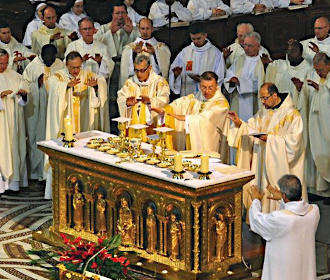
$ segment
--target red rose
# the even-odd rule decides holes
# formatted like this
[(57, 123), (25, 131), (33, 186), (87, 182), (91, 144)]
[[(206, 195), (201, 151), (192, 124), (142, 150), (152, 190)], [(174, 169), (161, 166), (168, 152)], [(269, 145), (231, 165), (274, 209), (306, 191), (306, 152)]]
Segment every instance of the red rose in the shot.
[(96, 262), (93, 262), (91, 266), (92, 269), (96, 269), (98, 266)]

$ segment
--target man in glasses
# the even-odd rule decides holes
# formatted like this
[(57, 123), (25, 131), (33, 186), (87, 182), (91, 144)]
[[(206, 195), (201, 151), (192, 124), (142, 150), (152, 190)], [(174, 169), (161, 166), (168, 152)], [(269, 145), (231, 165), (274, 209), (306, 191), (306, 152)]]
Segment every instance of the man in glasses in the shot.
[(238, 149), (237, 158), (237, 166), (241, 168), (247, 169), (255, 172), (255, 179), (243, 188), (243, 201), (246, 208), (248, 209), (251, 203), (248, 193), (251, 185), (257, 185), (260, 191), (266, 194), (262, 200), (262, 212), (270, 212), (279, 208), (278, 202), (268, 199), (269, 194), (266, 188), (269, 184), (276, 187), (278, 180), (285, 174), (292, 174), (297, 176), (302, 182), (302, 196), (307, 202), (307, 192), (304, 180), (304, 170), (305, 148), (303, 137), (303, 124), (301, 116), (295, 107), (289, 94), (287, 93), (280, 93), (275, 85), (271, 83), (265, 83), (260, 87), (259, 96), (264, 108), (260, 108), (256, 114), (247, 121), (241, 120), (235, 111), (228, 112), (228, 116), (234, 125), (226, 133), (229, 145)]
[[(136, 56), (134, 63), (134, 69), (135, 75), (127, 80), (122, 88), (118, 92), (118, 99), (117, 99), (120, 115), (122, 117), (126, 117), (131, 118), (131, 125), (136, 124), (148, 125), (152, 127), (157, 125), (157, 114), (150, 111), (152, 107), (162, 108), (169, 103), (169, 96), (170, 90), (167, 81), (162, 77), (155, 73), (152, 68), (149, 55), (143, 53)], [(146, 141), (147, 130), (143, 130), (140, 135), (143, 141)], [(134, 130), (129, 129), (129, 137), (136, 137)]]
[(327, 53), (325, 54), (330, 55), (330, 38), (329, 34), (330, 26), (329, 19), (326, 17), (320, 17), (315, 20), (314, 27), (314, 31), (315, 37), (302, 41), (301, 42), (304, 48), (303, 55), (304, 58), (312, 65), (313, 65), (313, 58), (316, 53), (321, 51)]

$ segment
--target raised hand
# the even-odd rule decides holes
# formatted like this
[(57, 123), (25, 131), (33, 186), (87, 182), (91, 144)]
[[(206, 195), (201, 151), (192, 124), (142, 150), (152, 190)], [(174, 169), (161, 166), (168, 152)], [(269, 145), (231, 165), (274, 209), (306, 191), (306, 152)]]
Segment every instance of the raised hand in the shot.
[(264, 195), (264, 193), (260, 192), (258, 188), (256, 187), (258, 186), (253, 185), (251, 186), (250, 187), (249, 192), (252, 200), (257, 199), (261, 201)]
[(100, 54), (96, 53), (98, 54), (95, 54), (95, 57), (90, 57), (100, 65), (102, 61), (102, 57), (103, 58)]
[(125, 19), (125, 23), (123, 27), (123, 28), (126, 32), (130, 34), (132, 32), (133, 28), (133, 24), (131, 19), (130, 19), (127, 15)]
[(143, 47), (143, 43), (141, 40), (139, 43), (135, 44), (134, 49), (133, 47), (133, 51), (136, 53), (138, 53), (142, 52)]
[(182, 72), (182, 67), (177, 67), (179, 66), (175, 67), (172, 69), (172, 70), (174, 74), (175, 80)]
[(268, 55), (268, 54), (263, 53), (260, 57), (262, 62), (264, 65), (269, 65), (267, 64), (271, 63), (271, 60), (269, 56)]
[(319, 84), (317, 84), (317, 83), (313, 81), (308, 79), (307, 81), (307, 85), (311, 86), (312, 87), (317, 91), (319, 91)]
[(304, 83), (297, 78), (296, 77), (292, 77), (291, 80), (295, 86), (298, 92), (300, 92), (302, 88), (303, 84)]
[(271, 196), (267, 196), (268, 199), (276, 200), (280, 200), (282, 199), (282, 195), (281, 191), (274, 187), (270, 185), (269, 185), (265, 188), (269, 191), (270, 195)]
[(126, 100), (126, 105), (129, 106), (134, 106), (137, 102), (136, 98), (133, 96), (132, 97), (128, 97)]
[(80, 83), (80, 79), (74, 78), (74, 79), (69, 82), (68, 81), (67, 87), (72, 87), (72, 88), (78, 84)]
[(86, 85), (92, 87), (98, 86), (97, 85), (97, 79), (95, 78), (90, 78), (90, 80), (89, 78), (85, 84)]
[(12, 93), (14, 92), (11, 90), (6, 90), (0, 93), (0, 97), (2, 98), (6, 97), (6, 96), (11, 94)]
[(227, 48), (223, 48), (222, 50), (223, 56), (225, 60), (231, 55), (233, 51), (228, 47)]
[(232, 121), (233, 121), (236, 127), (240, 127), (242, 122), (239, 118), (236, 112), (232, 111), (229, 111), (227, 117), (228, 118)]
[(53, 41), (59, 40), (59, 39), (63, 38), (63, 37), (60, 32), (56, 33), (55, 34), (51, 36), (50, 40)]
[(146, 51), (150, 54), (154, 54), (155, 53), (155, 49), (154, 48), (151, 44), (147, 42), (146, 45), (146, 49), (147, 47)]
[(309, 47), (308, 45), (309, 49), (311, 49), (313, 52), (318, 53), (319, 51), (319, 47), (313, 42), (309, 42)]
[(91, 58), (92, 57), (88, 54), (90, 53), (86, 53), (82, 58), (83, 62), (84, 62)]

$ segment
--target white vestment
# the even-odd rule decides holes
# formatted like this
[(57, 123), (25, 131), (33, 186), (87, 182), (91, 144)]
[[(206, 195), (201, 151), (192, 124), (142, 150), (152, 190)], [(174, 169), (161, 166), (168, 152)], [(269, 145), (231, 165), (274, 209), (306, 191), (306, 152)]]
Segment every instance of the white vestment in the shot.
[[(259, 56), (249, 57), (244, 54), (239, 57), (231, 66), (227, 71), (225, 80), (224, 85), (226, 89), (231, 95), (231, 110), (235, 111), (238, 115), (243, 121), (247, 121), (257, 111), (260, 106), (258, 100), (258, 92), (260, 88), (264, 81), (265, 73), (263, 64)], [(235, 87), (231, 87), (229, 81), (233, 77), (237, 77), (241, 85)]]
[(145, 52), (146, 47), (146, 43), (148, 43), (154, 47), (155, 53), (154, 55), (150, 55), (150, 60), (152, 68), (155, 73), (160, 75), (166, 79), (168, 78), (168, 74), (170, 62), (171, 53), (168, 47), (163, 43), (159, 42), (153, 37), (147, 40), (145, 40), (139, 37), (134, 42), (129, 44), (124, 47), (122, 54), (120, 72), (121, 70), (120, 78), (120, 82), (119, 87), (121, 88), (124, 84), (126, 80), (130, 77), (134, 76), (133, 50), (136, 44), (143, 41), (143, 47)]
[(21, 53), (23, 57), (28, 57), (32, 55), (36, 55), (32, 51), (22, 44), (17, 41), (14, 37), (11, 37), (11, 41), (7, 44), (0, 41), (0, 48), (4, 49), (8, 52), (9, 56), (8, 67), (16, 71), (20, 68), (23, 68), (20, 70), (24, 70), (30, 61), (31, 60), (27, 59), (23, 61), (16, 62), (14, 63), (13, 61), (15, 57), (15, 53), (17, 52)]
[[(183, 49), (177, 56), (173, 62), (170, 67), (169, 76), (169, 82), (171, 90), (176, 94), (180, 94), (181, 96), (185, 96), (192, 93), (197, 93), (199, 90), (199, 83), (190, 78), (188, 74), (196, 74), (200, 75), (206, 71), (212, 71), (218, 75), (218, 85), (220, 86), (223, 82), (225, 71), (225, 63), (221, 51), (217, 48), (208, 40), (205, 45), (201, 47), (196, 47), (193, 42), (188, 46)], [(180, 75), (175, 79), (174, 77), (173, 68), (180, 67), (183, 69)]]
[(0, 193), (2, 193), (6, 190), (18, 191), (20, 186), (28, 186), (26, 164), (26, 142), (25, 125), (23, 107), (26, 103), (22, 98), (16, 94), (21, 89), (28, 91), (28, 87), (21, 75), (11, 69), (7, 69), (2, 73), (0, 73), (0, 92), (7, 90), (12, 90), (12, 93), (3, 98), (0, 98), (0, 174)]
[[(291, 1), (289, 0), (273, 0), (274, 6), (276, 8), (286, 8), (290, 5)], [(305, 0), (300, 4), (305, 4), (309, 5), (312, 4), (312, 0)]]
[[(224, 125), (228, 120), (227, 117), (227, 113), (229, 109), (229, 105), (227, 99), (222, 95), (219, 86), (213, 97), (206, 100), (202, 93), (198, 92), (196, 95), (192, 94), (177, 99), (170, 104), (173, 110), (173, 113), (179, 115), (185, 115), (185, 121), (180, 121), (175, 119), (175, 131), (173, 137), (173, 146), (176, 151), (188, 149), (198, 152), (219, 152), (221, 137), (220, 131), (223, 131)], [(186, 147), (186, 135), (189, 135), (190, 147)]]
[(313, 204), (309, 204), (303, 200), (289, 202), (284, 204), (282, 209), (278, 211), (274, 211), (268, 214), (261, 213), (261, 205), (259, 200), (254, 199), (249, 212), (251, 230), (261, 236), (266, 240), (265, 256), (262, 273), (262, 280), (316, 280), (315, 236), (320, 217), (318, 205)]
[(265, 5), (265, 6), (270, 9), (275, 7), (274, 6), (273, 0), (230, 0), (232, 11), (234, 13), (246, 13), (244, 14), (250, 13), (252, 12), (256, 4), (261, 4)]
[(328, 35), (329, 36), (325, 39), (321, 41), (316, 38), (316, 37), (301, 41), (300, 43), (303, 45), (303, 55), (302, 55), (312, 66), (313, 64), (313, 59), (315, 55), (315, 52), (310, 49), (309, 46), (310, 46), (309, 42), (313, 42), (314, 43), (319, 47), (319, 51), (321, 52), (325, 52), (329, 57), (330, 55), (330, 36)]
[[(57, 49), (57, 57), (64, 60), (64, 56), (65, 50), (67, 46), (71, 41), (68, 37), (69, 34), (70, 36), (70, 32), (56, 25), (55, 28), (51, 29), (47, 27), (43, 24), (38, 30), (33, 32), (32, 35), (32, 51), (40, 56), (42, 47), (47, 44), (53, 44)], [(50, 42), (50, 38), (57, 33), (61, 33), (62, 38), (59, 39), (52, 42)]]
[[(45, 140), (46, 122), (47, 111), (48, 93), (47, 91), (48, 87), (48, 78), (58, 70), (65, 68), (65, 64), (60, 60), (56, 58), (55, 62), (49, 67), (46, 66), (40, 57), (36, 57), (27, 67), (24, 72), (23, 77), (28, 84), (30, 89), (29, 102), (24, 108), (27, 134), (27, 147), (28, 155), (27, 159), (28, 165), (28, 174), (30, 179), (44, 180), (44, 153), (37, 148), (37, 142)], [(43, 79), (43, 84), (40, 88), (37, 81), (41, 74), (44, 74)]]
[[(150, 8), (149, 16), (148, 16), (153, 22), (153, 26), (156, 27), (160, 27), (165, 25), (169, 23), (169, 20), (165, 18), (169, 13), (169, 5), (166, 4), (165, 0), (158, 0), (152, 4)], [(190, 22), (192, 20), (192, 16), (190, 11), (181, 4), (180, 1), (174, 1), (174, 2), (171, 6), (171, 12), (175, 12), (177, 16), (178, 17), (173, 17), (171, 18), (171, 22), (175, 22), (182, 21)]]
[[(248, 191), (250, 185), (255, 184), (266, 194), (263, 199), (262, 203), (263, 212), (269, 212), (278, 209), (278, 202), (266, 198), (268, 193), (266, 189), (267, 185), (277, 186), (277, 182), (284, 174), (292, 174), (297, 176), (301, 181), (303, 188), (303, 197), (307, 202), (307, 193), (304, 178), (304, 170), (305, 148), (303, 137), (303, 123), (300, 114), (295, 108), (290, 96), (285, 97), (281, 97), (283, 102), (278, 109), (268, 109), (262, 108), (251, 118), (246, 122), (242, 121), (240, 128), (232, 127), (226, 133), (229, 145), (238, 149), (237, 154), (237, 166), (243, 168), (251, 170), (255, 172), (255, 179), (245, 186), (243, 192), (243, 202), (248, 210), (250, 204)], [(264, 133), (268, 135), (266, 142), (252, 136), (247, 135), (253, 132)]]
[(129, 6), (128, 8), (127, 6), (127, 12), (130, 19), (132, 20), (133, 26), (136, 26), (142, 18), (145, 18), (145, 16), (143, 16), (136, 12), (133, 7)]
[(82, 38), (72, 42), (68, 45), (65, 54), (66, 58), (67, 54), (73, 51), (77, 51), (82, 57), (86, 54), (95, 57), (96, 54), (100, 54), (102, 58), (100, 66), (96, 61), (91, 58), (83, 62), (82, 68), (85, 70), (90, 71), (102, 76), (107, 79), (111, 77), (112, 72), (114, 68), (114, 63), (110, 57), (108, 56), (108, 52), (106, 46), (102, 43), (98, 41), (94, 41), (94, 42), (90, 44), (86, 44)]
[[(232, 52), (228, 58), (227, 56), (226, 63), (227, 68), (229, 68), (234, 62), (240, 56), (245, 54), (244, 48), (238, 43), (238, 39), (236, 39), (234, 43), (228, 46)], [(262, 54), (266, 54), (270, 57), (269, 51), (264, 47), (260, 45), (259, 56), (262, 56)]]
[(192, 14), (192, 20), (204, 20), (209, 19), (212, 15), (212, 9), (215, 9), (213, 8), (224, 10), (227, 15), (231, 15), (231, 10), (229, 6), (225, 4), (224, 4), (222, 0), (206, 0), (202, 1), (198, 0), (189, 0), (187, 7), (190, 11)]
[(111, 29), (110, 31), (111, 23), (112, 22), (105, 24), (100, 27), (97, 32), (94, 36), (94, 39), (101, 41), (102, 43), (106, 45), (108, 51), (109, 57), (113, 58), (111, 57), (121, 56), (124, 46), (132, 42), (139, 36), (139, 32), (137, 28), (138, 27), (133, 27), (133, 31), (129, 34), (124, 30), (123, 29), (119, 29), (116, 33), (112, 34)]
[(32, 39), (31, 37), (33, 32), (39, 29), (43, 22), (39, 17), (36, 12), (35, 18), (30, 22), (28, 24), (25, 31), (24, 38), (22, 43), (26, 46), (31, 46), (32, 44)]
[(71, 9), (71, 11), (64, 14), (60, 17), (59, 23), (59, 27), (60, 27), (71, 32), (77, 32), (78, 35), (79, 33), (78, 21), (82, 19), (88, 16), (84, 13), (79, 14), (81, 15), (76, 15)]

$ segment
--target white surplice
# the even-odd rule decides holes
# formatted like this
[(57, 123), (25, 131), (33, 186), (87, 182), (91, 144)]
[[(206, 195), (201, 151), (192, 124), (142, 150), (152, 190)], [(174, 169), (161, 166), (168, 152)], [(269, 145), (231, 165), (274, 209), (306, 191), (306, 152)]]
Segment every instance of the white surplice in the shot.
[[(259, 103), (257, 99), (258, 92), (260, 88), (264, 81), (265, 72), (264, 71), (264, 67), (259, 55), (252, 57), (247, 56), (244, 54), (239, 57), (231, 66), (227, 71), (225, 80), (224, 85), (226, 89), (231, 95), (231, 110), (235, 111), (242, 120), (246, 121), (254, 115), (259, 107)], [(241, 85), (234, 87), (230, 87), (229, 80), (233, 77), (237, 77)]]
[[(157, 0), (151, 5), (149, 15), (148, 17), (153, 21), (153, 26), (156, 27), (160, 27), (165, 25), (169, 23), (169, 20), (165, 18), (169, 13), (169, 5), (166, 4), (165, 0)], [(177, 16), (178, 17), (173, 17), (171, 18), (171, 22), (175, 22), (182, 21), (190, 22), (192, 20), (192, 16), (190, 11), (181, 4), (180, 1), (174, 1), (174, 2), (171, 6), (171, 12), (175, 12)]]
[(192, 14), (192, 19), (195, 20), (204, 20), (209, 19), (212, 15), (212, 9), (215, 9), (213, 8), (224, 10), (227, 15), (231, 15), (231, 10), (229, 6), (228, 5), (224, 4), (222, 0), (206, 0), (202, 1), (198, 0), (189, 0), (187, 7), (190, 11)]
[[(58, 70), (65, 68), (65, 64), (57, 58), (54, 63), (49, 67), (45, 65), (41, 57), (36, 57), (27, 67), (23, 73), (23, 77), (28, 84), (30, 89), (29, 102), (24, 108), (27, 136), (27, 145), (28, 155), (27, 159), (28, 165), (28, 175), (30, 179), (44, 180), (44, 153), (37, 148), (37, 142), (40, 141), (45, 140), (46, 122), (48, 97), (48, 78)], [(41, 74), (44, 74), (43, 79), (43, 84), (40, 88), (37, 81)]]
[[(205, 45), (201, 47), (196, 47), (193, 42), (188, 46), (183, 49), (177, 56), (173, 62), (170, 67), (169, 76), (169, 82), (171, 90), (176, 94), (183, 96), (193, 93), (197, 93), (199, 90), (199, 83), (195, 81), (188, 76), (190, 74), (196, 74), (200, 75), (206, 71), (212, 71), (218, 75), (218, 82), (219, 87), (223, 82), (225, 71), (225, 63), (221, 51), (217, 48), (208, 40)], [(174, 77), (173, 68), (180, 67), (183, 69), (180, 75), (175, 79)]]
[(0, 98), (0, 174), (0, 193), (2, 193), (6, 190), (18, 191), (20, 186), (28, 186), (26, 164), (26, 142), (25, 125), (23, 107), (27, 103), (21, 97), (16, 94), (21, 88), (28, 92), (28, 86), (20, 74), (11, 69), (7, 69), (2, 73), (0, 73), (0, 92), (7, 90), (12, 90), (12, 93), (3, 98)]
[(110, 78), (114, 68), (114, 63), (110, 57), (109, 58), (108, 52), (106, 46), (102, 43), (98, 41), (94, 41), (94, 42), (90, 44), (86, 44), (82, 38), (77, 40), (70, 43), (67, 47), (65, 54), (66, 57), (69, 52), (76, 51), (83, 57), (86, 54), (95, 57), (96, 54), (100, 54), (102, 58), (100, 66), (96, 61), (91, 58), (83, 62), (82, 67), (85, 70), (93, 72), (99, 75), (102, 75), (105, 79)]
[[(286, 8), (290, 5), (291, 1), (292, 0), (272, 0), (274, 4), (274, 7), (277, 8)], [(312, 0), (305, 0), (300, 4), (305, 4), (309, 5), (312, 4)]]
[(145, 16), (143, 16), (136, 12), (133, 7), (129, 6), (128, 8), (127, 6), (127, 12), (130, 19), (132, 20), (133, 26), (136, 26), (142, 18), (145, 18)]
[(313, 62), (313, 59), (315, 55), (315, 52), (310, 49), (309, 46), (310, 45), (309, 42), (312, 42), (316, 44), (319, 48), (320, 52), (325, 52), (329, 57), (330, 55), (330, 36), (328, 35), (329, 36), (325, 39), (320, 41), (316, 37), (301, 41), (300, 43), (303, 45), (303, 56), (312, 66)]
[(31, 46), (32, 44), (32, 39), (31, 37), (33, 32), (39, 29), (43, 22), (39, 17), (36, 11), (35, 16), (35, 18), (30, 22), (28, 24), (26, 28), (24, 36), (23, 41), (22, 43), (26, 46)]
[(319, 209), (317, 205), (313, 204), (309, 204), (303, 200), (299, 201), (294, 201), (286, 203), (282, 202), (282, 209), (268, 214), (261, 213), (261, 205), (259, 200), (255, 199), (252, 203), (249, 213), (251, 230), (266, 239), (265, 256), (262, 273), (262, 280), (316, 280), (315, 236), (320, 217)]
[(78, 23), (81, 19), (86, 17), (88, 16), (84, 13), (82, 13), (79, 15), (75, 14), (72, 10), (64, 14), (60, 17), (59, 23), (59, 27), (60, 27), (67, 30), (71, 32), (77, 32), (79, 35), (79, 30)]
[(146, 47), (146, 43), (148, 43), (154, 47), (155, 53), (154, 55), (147, 54), (150, 56), (150, 60), (152, 68), (155, 73), (160, 75), (166, 79), (168, 78), (168, 74), (170, 62), (171, 53), (168, 47), (165, 43), (159, 42), (153, 37), (147, 40), (145, 40), (139, 37), (134, 42), (129, 44), (124, 47), (122, 54), (120, 72), (121, 70), (120, 81), (120, 89), (124, 85), (125, 81), (130, 77), (134, 76), (133, 50), (136, 44), (143, 41), (143, 47), (145, 52)]
[[(298, 111), (293, 104), (291, 97), (288, 94), (281, 97), (284, 101), (279, 108), (267, 110), (263, 107), (251, 118), (246, 122), (242, 121), (240, 128), (232, 127), (224, 133), (227, 137), (229, 145), (238, 149), (237, 154), (237, 167), (251, 170), (255, 172), (255, 179), (243, 187), (243, 202), (248, 210), (250, 204), (248, 191), (250, 185), (254, 184), (258, 186), (260, 190), (266, 194), (263, 199), (262, 204), (263, 212), (269, 212), (278, 209), (279, 206), (277, 202), (266, 198), (268, 193), (266, 189), (267, 185), (277, 186), (277, 182), (284, 174), (292, 174), (297, 176), (301, 181), (303, 188), (303, 197), (307, 202), (307, 192), (304, 177), (304, 170), (305, 148), (303, 137), (303, 124), (302, 119)], [(265, 142), (255, 137), (247, 135), (252, 132), (267, 133), (267, 141)]]
[(258, 4), (262, 4), (266, 6), (268, 8), (274, 8), (274, 4), (272, 0), (230, 0), (230, 3), (232, 10), (233, 13), (251, 13), (253, 10), (255, 5)]

